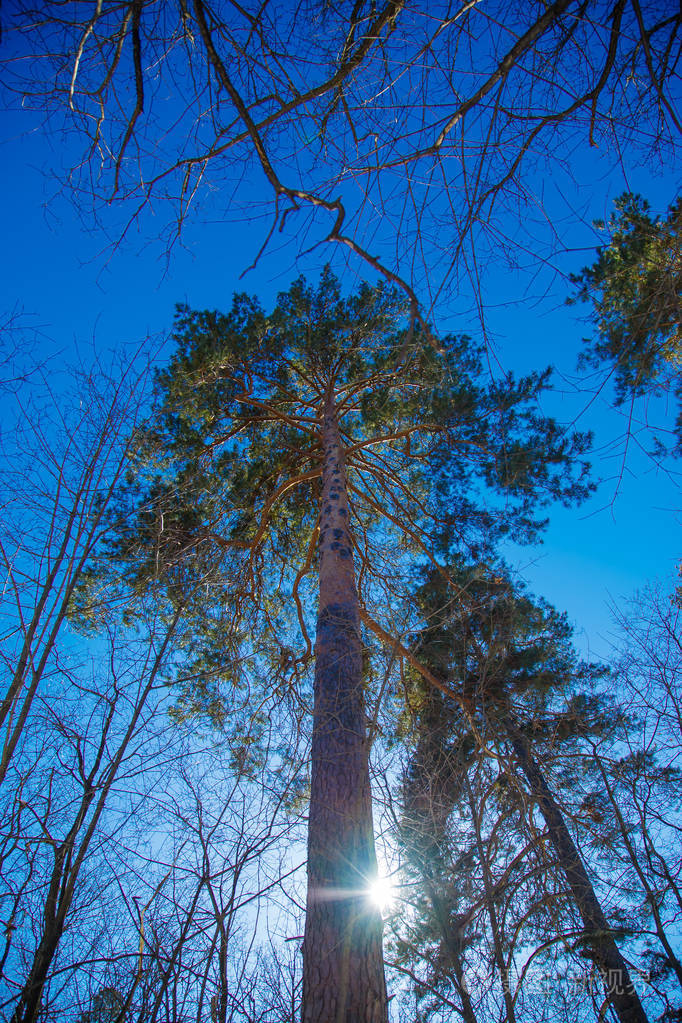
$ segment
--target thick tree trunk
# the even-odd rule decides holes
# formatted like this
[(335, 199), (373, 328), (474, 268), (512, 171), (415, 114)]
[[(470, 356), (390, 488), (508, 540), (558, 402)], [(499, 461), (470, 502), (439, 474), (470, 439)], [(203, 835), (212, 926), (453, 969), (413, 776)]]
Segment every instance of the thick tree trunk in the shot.
[(560, 810), (540, 769), (534, 759), (527, 739), (513, 721), (506, 719), (504, 724), (519, 764), (528, 781), (531, 793), (539, 808), (547, 826), (549, 836), (584, 924), (588, 951), (603, 980), (606, 996), (621, 1023), (648, 1023), (647, 1017), (631, 979), (627, 964), (614, 939), (612, 929), (604, 914), (586, 870)]
[(374, 845), (363, 686), (359, 611), (351, 542), (343, 449), (331, 393), (325, 405), (322, 434), (324, 464), (319, 549), (320, 594), (317, 626), (311, 788), (308, 839), (308, 887), (303, 959), (302, 1023), (387, 1023), (387, 999), (383, 962), (381, 915), (369, 902), (366, 891), (377, 870)]

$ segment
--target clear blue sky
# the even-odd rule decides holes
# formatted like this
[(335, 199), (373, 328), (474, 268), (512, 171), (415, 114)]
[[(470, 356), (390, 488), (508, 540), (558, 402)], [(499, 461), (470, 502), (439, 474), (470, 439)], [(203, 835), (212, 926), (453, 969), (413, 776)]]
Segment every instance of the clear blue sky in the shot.
[[(59, 194), (55, 176), (69, 164), (69, 153), (45, 136), (30, 114), (3, 114), (0, 183), (4, 198), (0, 315), (19, 310), (26, 325), (41, 330), (44, 353), (60, 352), (60, 361), (69, 362), (80, 348), (84, 360), (93, 342), (100, 351), (167, 331), (176, 301), (198, 307), (226, 308), (235, 289), (257, 293), (265, 306), (302, 270), (314, 274), (327, 258), (351, 289), (363, 268), (334, 262), (339, 254), (324, 246), (297, 263), (296, 238), (282, 240), (242, 282), (238, 275), (251, 262), (262, 241), (266, 222), (226, 224), (216, 201), (203, 220), (192, 223), (168, 260), (155, 232), (168, 219), (163, 209), (143, 220), (142, 233), (134, 229), (115, 251), (107, 251), (102, 230), (80, 221), (69, 198)], [(676, 477), (682, 463), (669, 465), (672, 476), (660, 470), (632, 442), (625, 458), (623, 450), (624, 418), (608, 409), (608, 389), (596, 398), (577, 385), (575, 365), (581, 334), (586, 331), (579, 309), (564, 307), (565, 283), (549, 269), (538, 271), (528, 256), (527, 267), (514, 272), (488, 265), (485, 282), (486, 320), (495, 363), (520, 372), (554, 363), (559, 367), (558, 389), (547, 405), (562, 420), (596, 430), (595, 476), (603, 481), (595, 498), (579, 509), (551, 509), (552, 523), (542, 547), (509, 553), (533, 590), (567, 611), (578, 630), (582, 648), (596, 656), (606, 652), (609, 628), (608, 599), (619, 601), (654, 578), (671, 579), (680, 553), (681, 495)], [(628, 182), (601, 166), (599, 153), (577, 154), (572, 168), (580, 186), (564, 181), (543, 183), (544, 202), (552, 206), (552, 188), (581, 213), (583, 222), (565, 220), (565, 253), (558, 261), (565, 272), (590, 262), (596, 237), (588, 225), (592, 217), (608, 214), (611, 200), (628, 186), (647, 195), (655, 208), (664, 209), (679, 188), (679, 175), (672, 170), (642, 168)], [(466, 291), (435, 309), (437, 327), (478, 334), (481, 328)], [(101, 226), (116, 238), (116, 223), (104, 213)], [(665, 419), (665, 408), (654, 411)]]

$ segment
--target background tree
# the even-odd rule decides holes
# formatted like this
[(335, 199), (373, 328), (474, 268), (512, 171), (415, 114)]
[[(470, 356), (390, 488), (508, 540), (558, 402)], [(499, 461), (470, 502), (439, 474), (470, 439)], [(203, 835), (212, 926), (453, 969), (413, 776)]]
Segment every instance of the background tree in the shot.
[(276, 901), (272, 898), (299, 863), (285, 863), (281, 850), (300, 827), (286, 790), (263, 763), (235, 773), (231, 736), (180, 725), (169, 714), (169, 676), (173, 642), (182, 639), (177, 616), (166, 623), (162, 617), (135, 636), (121, 625), (91, 639), (89, 660), (80, 641), (77, 659), (61, 646), (60, 671), (52, 674), (50, 695), (36, 697), (22, 737), (21, 756), (11, 763), (2, 791), (3, 824), (0, 833), (3, 880), (0, 903), (6, 926), (1, 953), (2, 1018), (24, 1023), (73, 1015), (78, 1010), (104, 1013), (113, 1001), (96, 993), (114, 991), (119, 1003), (113, 1019), (148, 1021), (200, 1014), (223, 1021), (240, 1017), (235, 1008), (248, 996), (258, 968), (255, 933), (260, 905), (267, 901), (274, 921)]
[[(679, 401), (682, 386), (680, 382), (682, 291), (682, 253), (680, 231), (682, 224), (682, 205), (676, 200), (664, 216), (652, 216), (649, 204), (639, 196), (627, 193), (615, 201), (616, 211), (606, 224), (599, 222), (594, 226), (608, 232), (609, 242), (598, 249), (596, 261), (571, 278), (577, 289), (574, 301), (588, 302), (592, 306), (590, 317), (597, 335), (587, 342), (586, 362), (598, 367), (606, 364), (613, 373), (617, 403), (622, 404), (640, 396), (662, 390), (672, 392)], [(682, 427), (678, 419), (678, 438)]]
[[(481, 745), (503, 746), (526, 777), (531, 798), (545, 821), (548, 837), (584, 926), (581, 942), (604, 978), (606, 997), (622, 1020), (647, 1019), (630, 978), (628, 966), (615, 941), (592, 882), (556, 798), (539, 763), (536, 747), (544, 742), (568, 744), (591, 729), (604, 730), (610, 722), (590, 692), (601, 670), (578, 662), (568, 642), (571, 633), (566, 622), (552, 611), (515, 594), (507, 578), (480, 570), (466, 575), (465, 601), (460, 593), (452, 594), (435, 575), (422, 592), (427, 625), (419, 644), (432, 678), (450, 685), (454, 699)], [(567, 686), (581, 683), (588, 685), (587, 697), (575, 693), (564, 712), (551, 714), (548, 704), (554, 689), (564, 694)], [(500, 946), (494, 951), (503, 982), (506, 967)], [(477, 832), (475, 807), (469, 789), (469, 805)], [(619, 983), (609, 983), (609, 978), (619, 978)], [(513, 768), (508, 776), (513, 785)]]
[[(113, 498), (130, 463), (131, 437), (148, 407), (148, 364), (145, 358), (73, 373), (74, 391), (59, 387), (59, 374), (14, 351), (13, 379), (23, 385), (6, 393), (2, 475), (3, 633), (2, 663), (6, 689), (0, 811), (0, 1018), (17, 1021), (72, 1018), (155, 1019), (187, 1011), (209, 1013), (212, 998), (223, 1020), (226, 987), (235, 1005), (247, 991), (255, 964), (253, 907), (293, 870), (273, 848), (297, 828), (298, 814), (282, 780), (271, 767), (245, 756), (253, 743), (238, 692), (228, 708), (242, 728), (237, 738), (175, 724), (168, 682), (175, 675), (176, 649), (188, 640), (181, 602), (169, 613), (155, 611), (118, 582), (99, 589), (92, 574), (92, 559), (105, 540)], [(289, 727), (277, 742), (277, 755), (289, 754), (294, 784), (298, 734)], [(227, 961), (220, 939), (228, 935), (232, 958)], [(285, 724), (273, 708), (271, 728)]]
[(630, 895), (647, 966), (665, 1006), (664, 1019), (676, 1019), (680, 1012), (680, 989), (682, 970), (674, 922), (681, 907), (679, 869), (680, 830), (676, 819), (679, 797), (680, 737), (679, 675), (680, 669), (680, 620), (676, 597), (652, 586), (615, 613), (620, 635), (614, 670), (621, 697), (628, 709), (630, 727), (621, 731), (620, 742), (614, 749), (600, 742), (594, 752), (601, 784), (593, 809), (613, 828), (609, 852), (619, 862), (620, 887)]
[(32, 353), (25, 354), (14, 369), (15, 378), (31, 377), (25, 387), (12, 387), (4, 405), (6, 431), (3, 440), (3, 462), (0, 484), (4, 509), (0, 559), (4, 574), (1, 610), (5, 626), (2, 658), (4, 678), (0, 717), (3, 736), (0, 757), (0, 784), (19, 744), (34, 698), (54, 672), (57, 641), (65, 627), (69, 606), (104, 533), (104, 515), (127, 465), (129, 436), (141, 420), (148, 393), (149, 367), (147, 358), (117, 359), (114, 364), (76, 373), (76, 381), (57, 399), (54, 391), (57, 375), (52, 368), (35, 366)]

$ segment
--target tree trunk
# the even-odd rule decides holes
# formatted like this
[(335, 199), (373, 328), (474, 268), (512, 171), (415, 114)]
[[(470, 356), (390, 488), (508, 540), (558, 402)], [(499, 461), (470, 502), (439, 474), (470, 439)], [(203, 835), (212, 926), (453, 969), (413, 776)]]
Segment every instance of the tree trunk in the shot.
[(612, 929), (604, 914), (586, 870), (560, 810), (555, 801), (545, 778), (534, 759), (527, 739), (513, 721), (504, 717), (503, 722), (520, 766), (528, 781), (531, 793), (537, 803), (548, 829), (548, 834), (556, 853), (585, 926), (587, 949), (602, 978), (607, 998), (621, 1023), (649, 1023), (631, 979), (627, 964), (614, 939)]
[(426, 870), (422, 869), (426, 890), (433, 909), (434, 914), (440, 930), (443, 943), (456, 981), (455, 988), (461, 1003), (461, 1008), (463, 1023), (478, 1023), (471, 1000), (464, 972), (461, 932), (454, 927), (445, 901), (438, 893), (435, 881), (427, 876)]
[(359, 610), (351, 542), (343, 449), (331, 388), (325, 405), (322, 430), (323, 472), (319, 550), (319, 607), (315, 653), (314, 712), (311, 759), (311, 792), (308, 835), (308, 886), (303, 958), (302, 1023), (388, 1023), (387, 1000), (383, 962), (381, 914), (368, 900), (367, 889), (377, 872), (374, 844), (363, 685)]
[(643, 868), (636, 848), (631, 838), (628, 826), (622, 815), (615, 792), (609, 781), (608, 775), (601, 759), (595, 751), (593, 755), (599, 767), (610, 803), (624, 844), (633, 867), (639, 879), (652, 915), (657, 936), (664, 950), (668, 962), (676, 974), (679, 983), (682, 988), (682, 964), (676, 954), (668, 938), (660, 910), (658, 894), (650, 884), (646, 872)]
[(484, 848), (479, 815), (475, 800), (474, 794), (467, 771), (464, 770), (464, 779), (472, 820), (479, 859), (481, 866), (485, 903), (490, 923), (495, 961), (498, 969), (502, 989), (506, 1015), (506, 1023), (516, 1023), (514, 1000), (511, 989), (509, 969), (506, 962), (495, 902), (493, 881), (487, 856)]

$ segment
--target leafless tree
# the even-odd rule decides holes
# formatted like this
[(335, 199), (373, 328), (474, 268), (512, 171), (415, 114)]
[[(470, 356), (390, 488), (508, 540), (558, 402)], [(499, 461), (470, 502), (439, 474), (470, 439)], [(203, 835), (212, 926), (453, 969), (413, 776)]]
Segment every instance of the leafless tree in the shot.
[[(240, 1000), (252, 996), (257, 930), (265, 902), (272, 917), (279, 900), (288, 908), (296, 892), (298, 860), (281, 852), (285, 835), (295, 845), (298, 815), (288, 791), (305, 759), (297, 752), (298, 732), (276, 707), (271, 707), (270, 730), (253, 734), (238, 695), (231, 706), (231, 726), (218, 729), (184, 723), (173, 715), (176, 648), (186, 640), (185, 607), (153, 611), (123, 583), (102, 589), (91, 583), (90, 570), (109, 526), (113, 496), (135, 448), (135, 430), (145, 412), (147, 361), (79, 375), (77, 389), (34, 373), (8, 410), (3, 469), (3, 675), (9, 682), (2, 707), (4, 727), (0, 816), (1, 1017), (18, 1022), (66, 1018), (80, 1011), (85, 1018), (137, 1020), (239, 1017)], [(273, 776), (267, 749), (274, 733), (280, 754), (289, 751), (290, 769)]]
[[(7, 994), (1, 1011), (15, 1023), (60, 1018), (108, 988), (118, 992), (120, 1020), (211, 1018), (224, 1022), (240, 1016), (237, 1007), (252, 989), (262, 918), (284, 920), (300, 878), (304, 852), (297, 812), (290, 807), (286, 778), (277, 786), (271, 779), (267, 750), (251, 770), (235, 771), (232, 749), (244, 736), (180, 725), (169, 715), (169, 670), (173, 642), (180, 638), (179, 615), (132, 639), (122, 633), (96, 636), (90, 673), (84, 663), (63, 665), (48, 696), (37, 695), (23, 733), (21, 749), (6, 774), (2, 798), (8, 810), (2, 832), (3, 917), (7, 922), (2, 961)], [(287, 776), (296, 777), (296, 761)]]
[(121, 360), (108, 371), (102, 368), (79, 374), (76, 382), (57, 395), (54, 375), (50, 381), (46, 372), (32, 379), (30, 388), (19, 388), (6, 405), (6, 423), (0, 484), (4, 506), (0, 550), (3, 578), (2, 602), (4, 683), (0, 711), (2, 746), (0, 757), (0, 784), (16, 751), (33, 702), (42, 685), (48, 687), (56, 665), (57, 642), (66, 625), (69, 608), (103, 533), (105, 514), (128, 463), (129, 442), (144, 407), (149, 368), (146, 360), (132, 360), (127, 367)]
[(597, 770), (596, 784), (587, 806), (595, 834), (594, 845), (603, 847), (605, 833), (609, 838), (607, 848), (614, 886), (621, 892), (623, 901), (631, 905), (631, 917), (638, 929), (652, 981), (665, 1005), (665, 1018), (674, 1018), (679, 1009), (682, 968), (674, 924), (682, 907), (682, 885), (680, 875), (682, 831), (678, 822), (679, 776), (682, 738), (679, 678), (682, 666), (679, 603), (677, 597), (653, 585), (614, 611), (620, 631), (620, 645), (614, 671), (619, 693), (627, 712), (617, 744), (594, 743), (592, 754)]
[[(543, 209), (544, 177), (570, 173), (575, 147), (593, 147), (621, 163), (634, 147), (643, 156), (676, 142), (681, 125), (675, 106), (679, 93), (680, 13), (655, 0), (557, 0), (511, 7), (499, 0), (413, 5), (397, 0), (348, 4), (242, 5), (227, 2), (135, 0), (33, 5), (24, 0), (15, 4), (5, 27), (9, 45), (8, 85), (24, 103), (50, 113), (53, 131), (78, 130), (82, 145), (69, 182), (98, 203), (121, 199), (126, 229), (150, 206), (170, 199), (167, 241), (177, 237), (190, 214), (206, 205), (210, 189), (218, 189), (210, 203), (212, 217), (264, 216), (263, 249), (278, 235), (306, 237), (310, 246), (333, 243), (405, 289), (418, 313), (417, 293), (429, 285), (431, 305), (463, 272), (478, 278), (477, 253), (536, 252), (543, 221), (552, 214)], [(504, 216), (512, 212), (515, 226), (513, 238)]]

